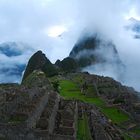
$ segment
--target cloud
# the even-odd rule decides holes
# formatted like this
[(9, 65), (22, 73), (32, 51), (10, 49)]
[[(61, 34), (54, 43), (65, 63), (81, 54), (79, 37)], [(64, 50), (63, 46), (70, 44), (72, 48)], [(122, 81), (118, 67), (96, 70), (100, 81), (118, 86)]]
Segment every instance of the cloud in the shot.
[[(57, 59), (57, 54), (55, 53), (61, 49), (66, 51), (58, 57), (62, 58), (67, 56), (74, 44), (77, 39), (84, 28), (92, 28), (98, 25), (100, 29), (101, 28), (105, 29), (104, 25), (107, 27), (110, 22), (109, 20), (115, 16), (114, 20), (116, 20), (116, 15), (120, 8), (117, 9), (117, 7), (122, 7), (122, 2), (117, 2), (115, 7), (115, 1), (107, 0), (107, 2), (103, 2), (100, 0), (93, 0), (95, 1), (89, 0), (86, 1), (82, 0), (74, 0), (68, 1), (62, 0), (56, 1), (58, 0), (29, 0), (31, 1), (25, 0), (18, 1), (16, 0), (10, 0), (12, 1), (6, 0), (7, 1), (2, 0), (0, 3), (0, 31), (1, 29), (0, 37), (0, 41), (21, 41), (29, 43), (37, 49), (42, 48), (48, 56), (54, 61)], [(53, 26), (57, 26), (58, 25), (62, 26), (68, 30), (61, 38), (50, 38), (47, 34), (46, 36), (45, 30)], [(102, 25), (103, 21), (105, 23)], [(113, 30), (110, 28), (111, 32)]]
[(21, 80), (22, 73), (24, 70), (27, 62), (29, 58), (34, 50), (29, 46), (26, 44), (18, 42), (17, 43), (13, 42), (6, 42), (8, 43), (4, 43), (0, 44), (0, 83), (15, 82), (20, 82)]
[[(62, 59), (70, 54), (69, 53), (74, 45), (82, 34), (86, 32), (92, 33), (93, 32), (100, 32), (104, 38), (111, 40), (116, 46), (119, 53), (121, 59), (127, 67), (126, 79), (125, 83), (129, 85), (133, 86), (137, 89), (140, 90), (139, 86), (137, 84), (140, 78), (137, 78), (139, 74), (140, 64), (139, 60), (140, 56), (140, 40), (136, 40), (132, 38), (131, 31), (126, 31), (123, 26), (127, 25), (126, 16), (130, 15), (130, 11), (135, 8), (135, 13), (138, 17), (140, 14), (140, 0), (104, 0), (72, 0), (68, 1), (64, 0), (6, 0), (0, 0), (0, 42), (13, 41), (24, 42), (28, 44), (34, 48), (34, 51), (39, 49), (43, 50), (46, 55), (51, 61), (55, 62), (57, 58)], [(57, 26), (63, 27), (65, 30), (60, 36), (56, 37), (50, 37), (46, 32), (51, 28)], [(12, 63), (14, 63), (20, 59), (26, 63), (28, 58), (29, 57), (22, 56), (12, 59), (16, 60)], [(2, 55), (0, 55), (0, 59), (4, 62), (8, 64), (7, 59)]]

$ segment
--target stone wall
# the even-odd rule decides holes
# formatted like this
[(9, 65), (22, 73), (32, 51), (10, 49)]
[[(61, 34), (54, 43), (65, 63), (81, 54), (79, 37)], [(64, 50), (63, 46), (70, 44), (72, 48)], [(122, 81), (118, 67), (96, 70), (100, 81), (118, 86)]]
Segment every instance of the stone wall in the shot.
[(49, 124), (49, 133), (52, 134), (54, 129), (55, 123), (55, 119), (59, 105), (60, 97), (57, 95), (55, 102), (55, 105), (52, 111), (52, 113), (50, 117)]
[(45, 93), (45, 94), (42, 98), (35, 111), (35, 113), (34, 111), (31, 117), (28, 117), (30, 118), (26, 121), (27, 127), (28, 128), (34, 128), (36, 124), (36, 123), (39, 119), (41, 114), (45, 107), (48, 101), (48, 97), (49, 93)]

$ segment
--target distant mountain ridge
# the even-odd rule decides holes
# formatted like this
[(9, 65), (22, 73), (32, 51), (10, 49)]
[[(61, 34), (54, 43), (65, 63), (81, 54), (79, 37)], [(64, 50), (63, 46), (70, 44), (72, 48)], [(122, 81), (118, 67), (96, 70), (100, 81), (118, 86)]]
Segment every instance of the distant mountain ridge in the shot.
[(53, 65), (50, 61), (41, 51), (36, 52), (30, 59), (26, 68), (23, 78), (23, 80), (31, 73), (35, 70), (42, 70), (48, 76), (52, 76), (58, 73), (62, 73), (73, 72), (81, 71), (84, 67), (85, 68), (89, 66), (93, 66), (94, 68), (94, 65), (101, 64), (101, 65), (108, 64), (112, 65), (113, 69), (115, 69), (120, 77), (121, 73), (122, 74), (124, 67), (124, 66), (120, 58), (115, 45), (111, 42), (109, 41), (105, 41), (96, 36), (94, 36), (90, 37), (84, 38), (76, 43), (69, 55), (69, 57), (64, 58), (62, 61), (58, 60)]
[(70, 57), (76, 60), (79, 66), (82, 71), (87, 71), (95, 74), (109, 76), (109, 75), (117, 80), (119, 80), (123, 81), (124, 74), (125, 68), (125, 64), (121, 61), (117, 48), (113, 42), (102, 37), (99, 37), (101, 36), (97, 34), (95, 35), (89, 36), (82, 38), (81, 39), (77, 41), (69, 55), (69, 57)]
[(57, 60), (55, 63), (55, 64), (61, 71), (66, 72), (75, 72), (79, 70), (79, 66), (76, 60), (70, 57), (67, 57), (62, 60), (63, 61)]
[(73, 72), (80, 71), (84, 68), (98, 64), (104, 65), (105, 64), (111, 64), (116, 70), (117, 71), (123, 71), (124, 66), (122, 62), (119, 57), (116, 47), (111, 41), (106, 41), (102, 39), (98, 36), (94, 35), (95, 36), (85, 37), (77, 41), (70, 53), (68, 57), (64, 58), (62, 61), (58, 60), (55, 64), (52, 64), (48, 58), (41, 52), (43, 51), (37, 51), (30, 59), (27, 65), (27, 68), (25, 63), (21, 63), (15, 59), (29, 52), (33, 52), (32, 48), (27, 45), (27, 47), (25, 44), (21, 43), (12, 42), (8, 42), (0, 44), (0, 54), (4, 55), (10, 60), (11, 57), (14, 57), (15, 61), (11, 67), (10, 68), (8, 64), (6, 67), (1, 67), (0, 69), (1, 73), (2, 73), (6, 72), (8, 76), (13, 75), (21, 77), (24, 70), (25, 70), (23, 77), (24, 80), (30, 73), (31, 73), (35, 70), (42, 70), (47, 76), (51, 76), (56, 74), (60, 72)]
[(129, 20), (132, 24), (132, 27), (133, 31), (140, 33), (140, 20), (138, 20), (134, 18), (130, 18)]
[(121, 60), (120, 59), (118, 52), (115, 45), (110, 41), (105, 41), (101, 39), (96, 36), (91, 36), (93, 37), (89, 37), (82, 39), (76, 43), (69, 55), (69, 57), (70, 57), (78, 61), (78, 64), (82, 67), (84, 67), (100, 63), (110, 63), (115, 64), (121, 67), (123, 65)]
[(134, 33), (133, 36), (135, 39), (140, 39), (140, 20), (134, 19), (136, 18), (131, 17), (128, 21), (129, 22), (127, 26), (126, 27), (127, 30), (130, 30)]

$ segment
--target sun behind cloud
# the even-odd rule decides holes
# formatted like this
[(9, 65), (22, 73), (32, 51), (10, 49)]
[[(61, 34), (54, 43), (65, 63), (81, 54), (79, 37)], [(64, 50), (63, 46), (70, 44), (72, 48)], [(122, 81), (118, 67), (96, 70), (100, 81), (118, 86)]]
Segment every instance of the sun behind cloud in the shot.
[(56, 25), (58, 26), (53, 26), (47, 29), (45, 32), (49, 37), (55, 37), (59, 36), (63, 33), (67, 31), (67, 28), (66, 27), (61, 25)]
[(132, 7), (127, 15), (125, 15), (125, 19), (128, 20), (131, 18), (133, 18), (137, 20), (140, 20), (140, 17), (135, 8), (133, 6), (133, 9)]

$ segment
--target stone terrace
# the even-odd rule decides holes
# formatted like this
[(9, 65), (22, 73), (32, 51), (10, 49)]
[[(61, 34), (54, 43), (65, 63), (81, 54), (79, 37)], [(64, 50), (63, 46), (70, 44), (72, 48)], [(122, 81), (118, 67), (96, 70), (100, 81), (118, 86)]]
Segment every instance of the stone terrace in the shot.
[[(119, 129), (114, 126), (103, 114), (98, 111), (96, 107), (92, 106), (91, 108), (90, 106), (90, 112), (88, 114), (89, 120), (89, 124), (91, 131), (91, 132), (93, 139), (98, 140), (102, 140), (100, 139), (107, 140), (123, 140), (123, 136), (122, 138), (120, 131), (119, 133)], [(89, 106), (88, 108), (85, 108), (89, 110)]]
[(36, 127), (34, 131), (35, 136), (38, 137), (46, 138), (50, 139), (49, 138), (52, 134), (54, 129), (56, 113), (58, 109), (59, 99), (59, 95), (58, 97), (57, 93), (53, 92), (51, 93), (50, 93), (48, 98), (48, 102), (45, 107), (41, 115), (39, 120), (37, 122)]
[(60, 104), (59, 105), (59, 109), (57, 113), (56, 120), (55, 124), (54, 137), (56, 140), (67, 140), (65, 139), (71, 140), (75, 140), (76, 138), (76, 130), (77, 114), (77, 103), (74, 101), (61, 100)]

